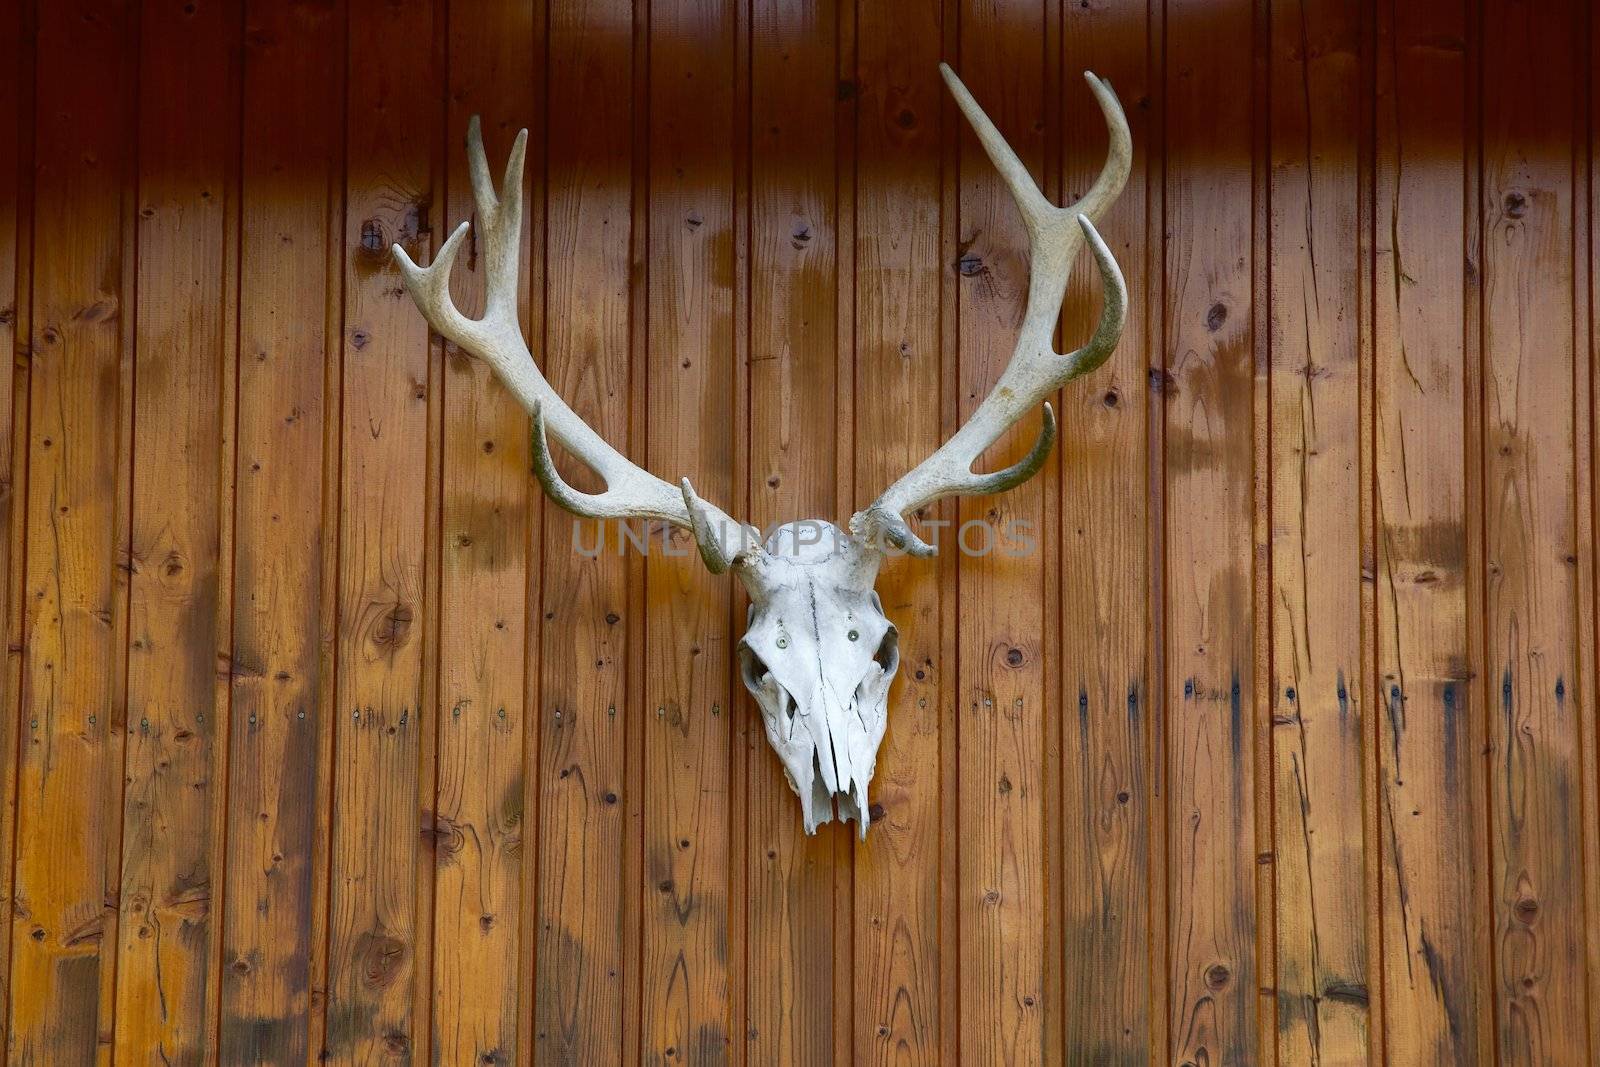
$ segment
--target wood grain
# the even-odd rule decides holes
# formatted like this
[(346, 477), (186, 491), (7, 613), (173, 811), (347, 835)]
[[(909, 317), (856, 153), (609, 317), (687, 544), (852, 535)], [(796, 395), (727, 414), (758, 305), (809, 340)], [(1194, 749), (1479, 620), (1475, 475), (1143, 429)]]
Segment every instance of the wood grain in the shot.
[(1272, 692), (1278, 1063), (1353, 1064), (1367, 1063), (1370, 986), (1368, 979), (1363, 870), (1363, 742), (1368, 702), (1362, 688), (1362, 510), (1350, 506), (1362, 493), (1362, 390), (1358, 148), (1361, 114), (1349, 101), (1360, 98), (1359, 12), (1349, 5), (1295, 0), (1272, 5), (1271, 74), (1271, 217)]
[[(1062, 205), (1086, 193), (1105, 162), (1104, 122), (1079, 73), (1088, 69), (1112, 82), (1128, 116), (1135, 146), (1134, 167), (1122, 196), (1097, 225), (1116, 255), (1131, 294), (1131, 311), (1121, 344), (1103, 369), (1065, 388), (1061, 406), (1061, 588), (1055, 598), (1061, 618), (1062, 779), (1064, 792), (1061, 810), (1064, 1058), (1067, 1063), (1145, 1064), (1154, 1028), (1150, 998), (1152, 940), (1150, 874), (1165, 867), (1149, 832), (1160, 803), (1158, 778), (1150, 764), (1152, 694), (1146, 635), (1150, 630), (1149, 437), (1148, 313), (1154, 296), (1147, 246), (1154, 235), (1147, 213), (1151, 169), (1150, 78), (1144, 5), (1118, 3), (1102, 6), (1066, 5), (1061, 71)], [(1086, 253), (1077, 262), (1062, 319), (1061, 348), (1071, 349), (1090, 336), (1099, 313), (1102, 287)]]
[[(1043, 594), (1051, 538), (1041, 535), (1033, 552), (1025, 545), (1046, 523), (1044, 485), (1037, 479), (1002, 497), (961, 503), (957, 529), (940, 540), (947, 552), (960, 553), (961, 624), (958, 635), (960, 740), (958, 832), (961, 836), (959, 895), (962, 937), (960, 1057), (980, 1062), (1040, 1062), (1045, 1054), (1045, 963), (1052, 955), (1043, 933), (1053, 927), (1046, 901), (1044, 736), (1047, 716)], [(972, 133), (961, 138), (959, 224), (960, 260), (960, 418), (969, 416), (1011, 358), (1029, 279), (1027, 238), (1014, 202)], [(1038, 39), (1045, 17), (1042, 4), (1021, 0), (1013, 4), (961, 6), (961, 77), (1039, 180), (1043, 179), (1046, 95)], [(1006, 435), (990, 453), (991, 470), (1018, 457), (1034, 427), (1031, 413), (1027, 425)]]
[[(528, 415), (482, 361), (446, 345), (444, 382), (439, 674), (437, 788), (433, 809), (437, 869), (434, 877), (432, 1043), (439, 1063), (507, 1063), (518, 1047), (518, 956), (524, 941), (521, 925), (525, 713), (527, 556), (530, 499)], [(507, 0), (452, 10), (448, 38), (449, 101), (446, 171), (449, 223), (473, 215), (464, 143), (468, 119), (480, 113), (487, 157), (498, 182), (514, 137), (531, 121), (534, 104), (530, 44), (533, 9), (528, 0)], [(485, 260), (473, 256), (452, 289), (469, 315), (482, 313)], [(519, 277), (524, 308), (529, 278)]]
[[(943, 134), (959, 116), (946, 110), (936, 67), (941, 41), (940, 7), (926, 2), (895, 17), (873, 5), (858, 10), (856, 77), (848, 89), (857, 98), (855, 310), (855, 388), (864, 409), (856, 421), (855, 480), (857, 506), (864, 506), (940, 444), (942, 424), (942, 366), (941, 159)], [(940, 835), (946, 813), (953, 814), (953, 797), (941, 796), (946, 771), (940, 762), (953, 695), (942, 647), (942, 565), (905, 558), (886, 563), (877, 586), (884, 609), (901, 633), (901, 663), (871, 797), (877, 809), (867, 845), (858, 850), (855, 872), (855, 1060), (864, 1064), (931, 1064), (957, 1054), (941, 1044), (945, 1025), (941, 978), (954, 972), (942, 965), (944, 881), (954, 862), (954, 846)]]
[(1170, 1054), (1175, 1062), (1255, 1062), (1257, 1004), (1256, 819), (1253, 612), (1253, 333), (1251, 13), (1243, 4), (1217, 5), (1177, 0), (1167, 5), (1165, 233), (1166, 437), (1166, 600), (1168, 812)]
[(1476, 269), (1464, 241), (1467, 206), (1459, 179), (1465, 165), (1463, 75), (1466, 26), (1460, 5), (1445, 2), (1379, 8), (1375, 314), (1377, 547), (1380, 794), (1384, 1005), (1387, 1017), (1385, 1054), (1395, 1063), (1487, 1063), (1483, 1041), (1489, 1030), (1486, 945), (1479, 932), (1484, 903), (1483, 768), (1484, 689), (1469, 650), (1467, 428), (1476, 424), (1466, 409), (1466, 331), (1464, 293)]
[[(299, 3), (0, 3), (0, 351), (13, 355), (0, 460), (8, 667), (0, 748), (0, 1062), (540, 1062), (1589, 1063), (1600, 1040), (1600, 739), (1595, 730), (1596, 234), (1594, 16), (1581, 2), (919, 0), (905, 5), (709, 0), (321, 0)], [(1102, 228), (1130, 281), (1133, 314), (1110, 364), (1063, 394), (1059, 466), (1010, 496), (936, 505), (918, 520), (1033, 521), (1034, 555), (964, 557), (949, 526), (938, 561), (891, 560), (879, 588), (904, 652), (863, 844), (837, 825), (810, 839), (732, 667), (746, 600), (658, 525), (646, 558), (547, 508), (526, 474), (526, 416), (474, 358), (435, 345), (388, 260), (391, 239), (428, 258), (444, 225), (471, 215), (461, 143), (467, 116), (482, 111), (495, 170), (519, 125), (530, 126), (523, 320), (537, 360), (582, 415), (639, 462), (758, 522), (848, 515), (956, 430), (1013, 350), (1028, 252), (1015, 210), (937, 79), (938, 59), (951, 60), (1056, 200), (1076, 198), (1100, 168), (1105, 138), (1078, 72), (1109, 74), (1134, 127), (1135, 172)], [(1064, 301), (1061, 344), (1076, 344), (1098, 311), (1098, 282), (1083, 270)], [(483, 283), (470, 245), (454, 289), (470, 310)], [(599, 481), (560, 454), (564, 474), (586, 489)], [(989, 457), (1013, 459), (1031, 423)]]
[[(837, 522), (838, 390), (834, 345), (837, 309), (835, 131), (837, 4), (830, 0), (803, 6), (769, 0), (756, 0), (751, 9), (749, 393), (747, 520), (763, 530), (809, 518)], [(848, 893), (854, 823), (831, 823), (809, 837), (798, 818), (799, 802), (769, 744), (756, 702), (741, 691), (738, 702), (749, 727), (743, 733), (748, 819), (746, 939), (769, 948), (750, 955), (747, 966), (749, 1055), (752, 1062), (802, 1065), (832, 1059), (835, 1018), (849, 1013), (850, 986), (835, 986), (835, 892)]]
[(7, 420), (0, 441), (0, 511), (5, 527), (0, 540), (0, 573), (5, 584), (5, 668), (0, 690), (0, 1064), (9, 1045), (11, 991), (9, 962), (13, 923), (13, 881), (18, 802), (17, 788), (24, 593), (23, 588), (27, 542), (26, 490), (28, 451), (28, 338), (30, 329), (33, 136), (33, 13), (15, 4), (4, 9), (4, 39), (0, 46), (0, 361), (0, 414)]
[(327, 1050), (330, 1063), (357, 1063), (421, 1055), (428, 1020), (416, 1016), (414, 998), (431, 980), (421, 961), (429, 925), (417, 893), (418, 866), (425, 856), (421, 804), (432, 795), (432, 771), (425, 763), (423, 738), (435, 725), (424, 691), (426, 623), (436, 603), (427, 582), (428, 482), (432, 458), (430, 406), (435, 357), (426, 324), (401, 291), (391, 268), (389, 245), (398, 241), (417, 259), (427, 256), (437, 228), (430, 174), (440, 117), (433, 48), (434, 12), (426, 2), (358, 3), (349, 12), (342, 406), (338, 672), (335, 726)]
[(232, 683), (223, 929), (221, 1055), (228, 1062), (306, 1063), (314, 1048), (306, 1020), (320, 1004), (325, 929), (333, 679), (322, 634), (334, 573), (323, 561), (336, 539), (323, 524), (326, 503), (337, 491), (324, 480), (326, 438), (337, 422), (337, 384), (326, 381), (337, 341), (338, 285), (328, 257), (338, 256), (343, 116), (315, 105), (330, 89), (342, 91), (343, 39), (333, 10), (257, 3), (248, 10), (244, 30), (242, 122), (248, 132), (242, 147), (239, 209), (238, 414), (235, 462)]
[(157, 1056), (172, 1062), (200, 1062), (215, 1037), (207, 987), (217, 981), (210, 957), (218, 932), (214, 904), (222, 854), (218, 824), (226, 783), (227, 687), (216, 682), (230, 672), (228, 624), (231, 556), (223, 557), (224, 531), (231, 531), (233, 333), (228, 327), (233, 305), (233, 164), (237, 157), (237, 87), (231, 66), (242, 24), (221, 8), (184, 10), (179, 3), (150, 1), (141, 10), (140, 97), (132, 512), (128, 665), (128, 731), (125, 755), (115, 1057)]
[(1590, 1061), (1586, 1029), (1586, 937), (1581, 869), (1583, 808), (1577, 710), (1570, 698), (1577, 669), (1575, 641), (1578, 600), (1574, 478), (1574, 433), (1573, 102), (1580, 90), (1577, 6), (1561, 2), (1541, 5), (1539, 19), (1528, 20), (1524, 5), (1492, 0), (1483, 11), (1482, 308), (1482, 416), (1486, 674), (1492, 688), (1489, 774), (1498, 1059), (1501, 1064), (1576, 1064)]
[[(686, 531), (655, 529), (646, 578), (644, 749), (642, 1056), (653, 1062), (719, 1063), (743, 1052), (744, 1034), (735, 1049), (732, 1029), (736, 933), (729, 927), (732, 833), (739, 811), (729, 806), (731, 744), (729, 731), (733, 633), (729, 579), (707, 574)], [(649, 348), (644, 383), (647, 437), (641, 458), (665, 478), (690, 477), (698, 494), (711, 502), (734, 501), (735, 262), (734, 113), (735, 13), (726, 0), (671, 0), (651, 4), (648, 261)]]
[[(110, 1060), (99, 1035), (113, 1030), (124, 729), (128, 511), (133, 363), (129, 303), (133, 278), (132, 201), (123, 199), (134, 154), (130, 89), (137, 66), (137, 19), (121, 4), (107, 2), (72, 10), (50, 4), (37, 11), (34, 209), (28, 431), (27, 559), (22, 654), (11, 953), (9, 1063), (19, 1065)], [(72, 250), (44, 256), (41, 249)]]
[[(638, 929), (625, 921), (625, 838), (639, 826), (629, 818), (628, 745), (647, 723), (644, 709), (628, 700), (629, 663), (639, 629), (630, 606), (629, 562), (621, 557), (621, 530), (613, 523), (599, 524), (547, 507), (539, 722), (541, 766), (539, 977), (535, 1023), (538, 1055), (553, 1061), (607, 1063), (623, 1059), (625, 989), (640, 977), (623, 962), (629, 943), (637, 944)], [(590, 425), (625, 452), (630, 450), (631, 313), (633, 40), (627, 3), (552, 9), (547, 263), (548, 327), (545, 333), (545, 367), (556, 389)], [(573, 485), (595, 492), (602, 481), (570, 460), (561, 466)]]

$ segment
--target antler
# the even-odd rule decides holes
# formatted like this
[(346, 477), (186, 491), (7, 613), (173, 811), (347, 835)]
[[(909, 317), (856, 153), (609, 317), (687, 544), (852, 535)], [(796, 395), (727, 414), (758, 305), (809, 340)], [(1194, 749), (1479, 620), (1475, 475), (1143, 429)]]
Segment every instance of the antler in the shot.
[[(994, 388), (964, 425), (941, 447), (850, 520), (851, 532), (872, 542), (883, 539), (916, 555), (931, 555), (935, 550), (912, 532), (902, 516), (943, 496), (999, 493), (1021, 484), (1043, 467), (1055, 439), (1056, 425), (1050, 404), (1044, 403), (1042, 430), (1027, 457), (1000, 472), (983, 475), (972, 472), (973, 463), (1031, 408), (1069, 380), (1099, 367), (1116, 347), (1123, 326), (1127, 299), (1124, 282), (1116, 261), (1091, 223), (1119, 196), (1131, 168), (1131, 139), (1125, 116), (1109, 84), (1088, 71), (1084, 75), (1101, 108), (1111, 136), (1108, 158), (1094, 186), (1076, 205), (1057, 209), (1036, 186), (1027, 169), (951, 68), (941, 63), (941, 75), (1015, 199), (1029, 235), (1031, 257), (1030, 282), (1025, 315), (1011, 360)], [(1104, 307), (1098, 327), (1087, 345), (1065, 356), (1055, 353), (1051, 338), (1080, 241), (1086, 236), (1104, 282)]]
[[(470, 177), (485, 250), (487, 295), (484, 317), (469, 320), (455, 305), (449, 291), (451, 269), (471, 223), (463, 221), (440, 249), (429, 267), (418, 267), (397, 243), (392, 248), (410, 294), (425, 318), (441, 335), (485, 360), (532, 416), (534, 471), (547, 494), (564, 509), (586, 517), (659, 519), (694, 533), (706, 566), (719, 574), (751, 549), (758, 534), (697, 497), (687, 478), (676, 488), (629, 461), (575, 414), (543, 377), (525, 341), (516, 315), (522, 211), (522, 176), (528, 131), (519, 132), (508, 161), (501, 192), (497, 194), (487, 165), (478, 117), (469, 122), (468, 143)], [(603, 478), (607, 488), (599, 494), (582, 493), (568, 485), (555, 469), (546, 437), (547, 432)]]

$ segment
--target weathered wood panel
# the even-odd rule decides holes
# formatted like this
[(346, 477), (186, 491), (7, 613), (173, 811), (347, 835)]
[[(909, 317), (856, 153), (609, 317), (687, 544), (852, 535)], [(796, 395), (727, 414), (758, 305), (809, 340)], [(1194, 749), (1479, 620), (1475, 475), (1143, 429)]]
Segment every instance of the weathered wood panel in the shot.
[[(432, 991), (434, 1055), (442, 1063), (494, 1063), (508, 1061), (518, 1047), (519, 955), (523, 945), (521, 899), (525, 746), (527, 548), (530, 498), (526, 413), (481, 360), (446, 346), (443, 401), (442, 494), (437, 782), (433, 809), (435, 854)], [(469, 119), (480, 112), (486, 152), (498, 188), (513, 139), (533, 119), (532, 5), (526, 0), (474, 4), (451, 12), (447, 45), (449, 100), (446, 167), (447, 227), (474, 213), (463, 143)], [(453, 289), (467, 315), (482, 313), (486, 260), (474, 256)], [(527, 306), (528, 277), (519, 276), (521, 307)]]
[[(8, 656), (0, 797), (4, 1062), (541, 1062), (1590, 1063), (1600, 1036), (1600, 800), (1595, 723), (1595, 110), (1597, 21), (1582, 3), (930, 0), (912, 5), (708, 0), (365, 0), (244, 4), (0, 3), (0, 349), (14, 356), (0, 464)], [(1074, 200), (1099, 169), (1105, 138), (1078, 71), (1109, 74), (1128, 108), (1137, 154), (1127, 193), (1102, 224), (1131, 284), (1133, 315), (1111, 363), (1063, 395), (1060, 465), (1010, 497), (930, 506), (921, 522), (958, 519), (1033, 523), (1036, 552), (964, 556), (952, 525), (939, 561), (892, 560), (879, 588), (903, 642), (867, 841), (836, 825), (809, 839), (732, 660), (746, 605), (734, 579), (705, 575), (687, 538), (654, 528), (648, 558), (543, 503), (526, 473), (526, 417), (473, 356), (439, 347), (398, 286), (389, 241), (428, 257), (443, 226), (471, 215), (461, 135), (479, 111), (496, 171), (518, 126), (531, 127), (522, 322), (554, 386), (621, 449), (757, 523), (851, 513), (956, 429), (1012, 351), (1027, 270), (1018, 216), (936, 76), (939, 58), (953, 62), (1056, 200)], [(1063, 310), (1061, 345), (1077, 344), (1098, 312), (1099, 283), (1080, 265)], [(484, 282), (470, 247), (454, 289), (474, 309)], [(1011, 459), (1031, 424), (993, 452)]]
[(19, 735), (11, 950), (9, 1062), (20, 1065), (109, 1060), (99, 1035), (113, 1030), (125, 707), (128, 502), (133, 368), (130, 303), (133, 284), (131, 168), (138, 18), (121, 3), (79, 4), (77, 8), (44, 4), (36, 12), (34, 201), (29, 336), (27, 555), (24, 587), (21, 696), (14, 725)]
[[(1137, 156), (1124, 194), (1097, 225), (1118, 257), (1133, 306), (1121, 345), (1102, 371), (1066, 387), (1061, 406), (1061, 585), (1056, 597), (1061, 620), (1062, 780), (1064, 793), (1061, 810), (1064, 1059), (1070, 1063), (1136, 1064), (1149, 1062), (1151, 1047), (1165, 1048), (1150, 995), (1152, 979), (1164, 987), (1165, 975), (1152, 972), (1152, 953), (1163, 950), (1152, 923), (1151, 872), (1165, 870), (1151, 830), (1160, 771), (1151, 765), (1152, 694), (1147, 635), (1150, 630), (1150, 389), (1145, 360), (1160, 291), (1151, 275), (1160, 269), (1146, 212), (1154, 169), (1149, 102), (1152, 89), (1146, 32), (1146, 5), (1120, 2), (1102, 6), (1067, 5), (1061, 67), (1063, 172), (1057, 203), (1071, 203), (1087, 191), (1105, 164), (1104, 122), (1079, 73), (1087, 69), (1112, 81), (1128, 113)], [(1071, 349), (1090, 335), (1098, 316), (1101, 285), (1086, 252), (1075, 269), (1062, 322), (1062, 347)]]
[(1177, 1), (1167, 4), (1164, 365), (1166, 474), (1166, 700), (1170, 1054), (1175, 1062), (1252, 1062), (1256, 1059), (1257, 989), (1270, 978), (1255, 953), (1259, 915), (1256, 898), (1256, 753), (1254, 669), (1254, 420), (1255, 302), (1252, 230), (1253, 14), (1247, 5)]
[(1467, 17), (1462, 5), (1444, 1), (1379, 9), (1376, 131), (1374, 369), (1378, 620), (1380, 841), (1367, 845), (1382, 869), (1385, 1053), (1393, 1063), (1484, 1063), (1490, 1025), (1484, 882), (1483, 682), (1469, 648), (1468, 433), (1477, 424), (1467, 408), (1467, 287), (1476, 268), (1466, 236), (1464, 88)]
[(340, 9), (256, 3), (247, 12), (244, 31), (239, 209), (238, 397), (235, 466), (232, 658), (222, 935), (220, 1054), (225, 1062), (304, 1063), (321, 1044), (305, 1020), (317, 1020), (326, 973), (326, 905), (333, 678), (327, 634), (336, 568), (325, 565), (338, 540), (325, 520), (338, 489), (324, 472), (338, 450), (326, 446), (338, 423), (338, 342), (343, 116), (316, 106), (325, 93), (341, 89), (344, 51)]
[(1271, 314), (1272, 692), (1278, 1061), (1287, 1064), (1357, 1064), (1367, 1062), (1371, 985), (1367, 967), (1365, 879), (1352, 876), (1364, 869), (1363, 746), (1368, 698), (1362, 680), (1364, 510), (1351, 504), (1362, 497), (1363, 394), (1359, 141), (1362, 134), (1360, 39), (1360, 11), (1354, 5), (1296, 0), (1273, 4), (1271, 51)]
[[(540, 768), (538, 971), (535, 996), (536, 1055), (560, 1062), (610, 1063), (623, 1058), (626, 990), (639, 986), (639, 973), (625, 959), (640, 934), (627, 905), (627, 834), (638, 835), (628, 763), (646, 723), (640, 707), (630, 701), (628, 673), (642, 629), (630, 606), (630, 582), (620, 529), (546, 507), (540, 690), (538, 713)], [(634, 60), (629, 4), (611, 2), (551, 9), (547, 204), (545, 365), (551, 382), (581, 416), (618, 447), (637, 455), (630, 409), (632, 361), (631, 292)], [(563, 462), (563, 474), (586, 492), (603, 488), (599, 479), (576, 463)]]
[(127, 698), (128, 730), (125, 753), (115, 1056), (198, 1064), (214, 1044), (213, 971), (225, 772), (231, 552), (222, 551), (231, 537), (233, 314), (236, 251), (234, 165), (238, 157), (237, 86), (232, 65), (242, 24), (222, 7), (188, 8), (169, 0), (148, 0), (141, 8), (137, 199), (132, 500)]
[[(745, 1034), (734, 1018), (743, 1002), (737, 934), (730, 928), (735, 872), (744, 866), (732, 840), (743, 813), (729, 803), (731, 771), (732, 594), (727, 578), (708, 575), (687, 532), (656, 527), (647, 569), (644, 673), (644, 778), (643, 877), (648, 893), (643, 914), (641, 1055), (653, 1062), (721, 1063), (743, 1052)], [(638, 458), (668, 479), (690, 478), (702, 498), (718, 503), (737, 499), (734, 454), (739, 440), (735, 391), (737, 194), (735, 180), (737, 8), (726, 0), (669, 0), (651, 3), (649, 76), (648, 349), (643, 372), (646, 438)]]
[(1584, 719), (1574, 701), (1578, 599), (1576, 542), (1574, 322), (1578, 314), (1574, 275), (1574, 108), (1581, 86), (1581, 4), (1543, 3), (1535, 20), (1522, 3), (1489, 0), (1483, 14), (1481, 211), (1481, 374), (1486, 676), (1494, 690), (1489, 777), (1497, 1059), (1502, 1064), (1577, 1064), (1591, 1061), (1586, 1024), (1586, 939), (1597, 935), (1586, 923), (1581, 871), (1583, 799), (1578, 730)]
[[(958, 885), (961, 932), (971, 966), (960, 967), (960, 1057), (978, 1062), (1042, 1062), (1045, 1043), (1047, 961), (1054, 957), (1045, 933), (1059, 928), (1048, 905), (1044, 824), (1047, 783), (1044, 740), (1055, 700), (1046, 701), (1047, 618), (1044, 607), (1050, 536), (1037, 536), (1049, 522), (1044, 479), (1036, 479), (1002, 497), (962, 501), (955, 528), (938, 539), (943, 551), (959, 555), (959, 587), (964, 606), (958, 633), (958, 832), (962, 839)], [(971, 131), (963, 128), (959, 161), (959, 418), (969, 417), (1010, 359), (1029, 284), (1027, 236), (1011, 196)], [(1046, 12), (1038, 0), (1018, 0), (1011, 4), (961, 4), (959, 67), (965, 82), (1039, 182), (1043, 182), (1047, 124), (1046, 64), (1039, 46)], [(1040, 413), (1031, 413), (1023, 426), (1009, 433), (988, 454), (994, 468), (1013, 461), (1030, 445)]]
[(30, 327), (33, 130), (32, 12), (17, 3), (3, 9), (5, 41), (0, 44), (0, 359), (7, 364), (0, 372), (0, 412), (7, 420), (0, 442), (0, 510), (5, 526), (0, 545), (5, 596), (4, 622), (6, 658), (0, 697), (0, 1057), (9, 1044), (11, 977), (8, 965), (13, 927), (13, 896), (19, 733), (13, 726), (19, 718), (26, 540), (26, 487), (28, 455), (28, 340)]
[[(831, 0), (806, 5), (755, 0), (750, 15), (749, 323), (748, 327), (749, 457), (742, 512), (759, 528), (835, 514), (838, 499), (837, 456), (848, 447), (837, 418), (839, 387), (834, 347), (837, 311), (835, 104), (837, 96), (837, 4)], [(755, 701), (741, 692), (738, 701), (749, 722), (738, 757), (746, 762), (746, 937), (767, 947), (747, 960), (747, 1053), (752, 1063), (812, 1064), (833, 1059), (835, 1018), (849, 1015), (851, 986), (835, 984), (836, 890), (848, 894), (854, 824), (831, 824), (812, 837), (793, 816), (796, 801), (781, 763), (773, 758)]]
[(435, 57), (436, 13), (427, 2), (353, 2), (349, 12), (344, 235), (339, 593), (326, 1047), (330, 1062), (347, 1064), (423, 1055), (429, 1018), (415, 1009), (419, 989), (428, 991), (426, 900), (418, 900), (419, 865), (426, 860), (420, 806), (433, 796), (433, 770), (423, 758), (436, 711), (426, 704), (424, 647), (429, 613), (438, 609), (426, 562), (431, 532), (427, 486), (435, 453), (430, 415), (437, 358), (426, 324), (405, 301), (391, 266), (389, 245), (400, 242), (416, 260), (427, 257), (438, 225), (431, 169), (441, 134)]
[[(941, 155), (946, 133), (960, 117), (947, 109), (936, 66), (941, 44), (941, 5), (927, 1), (894, 17), (875, 5), (861, 9), (857, 26), (857, 68), (846, 89), (856, 98), (854, 390), (867, 417), (857, 421), (854, 465), (855, 503), (863, 507), (942, 440), (942, 415), (946, 396), (943, 297), (952, 273), (943, 269)], [(886, 564), (877, 585), (885, 611), (900, 629), (901, 670), (890, 696), (889, 721), (874, 780), (874, 823), (869, 846), (857, 850), (855, 873), (854, 1059), (861, 1064), (927, 1064), (954, 1057), (954, 1004), (945, 996), (956, 971), (939, 963), (954, 940), (952, 879), (954, 850), (943, 830), (953, 825), (954, 809), (947, 801), (954, 768), (952, 661), (944, 652), (943, 565), (903, 558)]]

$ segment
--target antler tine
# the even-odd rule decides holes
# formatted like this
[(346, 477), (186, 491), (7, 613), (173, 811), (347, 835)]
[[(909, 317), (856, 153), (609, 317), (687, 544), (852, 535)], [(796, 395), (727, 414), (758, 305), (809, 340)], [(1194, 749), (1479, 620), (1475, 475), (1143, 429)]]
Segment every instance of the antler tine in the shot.
[[(1110, 146), (1103, 170), (1087, 195), (1071, 208), (1057, 208), (1040, 191), (1023, 163), (948, 64), (939, 67), (952, 94), (1014, 198), (1026, 226), (1030, 244), (1030, 279), (1026, 308), (1013, 355), (992, 392), (953, 437), (850, 521), (852, 532), (871, 541), (882, 539), (915, 555), (931, 555), (935, 550), (912, 532), (902, 515), (946, 495), (973, 495), (999, 492), (1021, 484), (1043, 467), (1055, 437), (1054, 413), (1044, 404), (1044, 427), (1030, 455), (1008, 469), (986, 475), (974, 474), (972, 464), (1014, 423), (1068, 380), (1097, 368), (1109, 357), (1119, 339), (1126, 313), (1126, 289), (1115, 259), (1094, 228), (1092, 217), (1104, 211), (1120, 194), (1131, 168), (1131, 139), (1124, 114), (1109, 84), (1086, 71), (1086, 78), (1108, 123)], [(1099, 324), (1088, 345), (1064, 356), (1055, 352), (1051, 337), (1081, 240), (1087, 240), (1104, 283), (1104, 304)]]
[[(501, 189), (497, 192), (486, 160), (479, 121), (474, 115), (467, 130), (469, 173), (483, 242), (486, 290), (485, 314), (478, 320), (469, 319), (455, 305), (449, 289), (452, 268), (470, 226), (462, 222), (427, 267), (419, 267), (398, 244), (392, 249), (407, 288), (424, 317), (445, 338), (485, 360), (533, 417), (533, 470), (547, 493), (560, 506), (586, 517), (661, 520), (694, 533), (707, 566), (719, 573), (751, 552), (750, 529), (683, 488), (675, 487), (630, 462), (574, 413), (549, 384), (534, 361), (521, 330), (517, 310), (522, 204), (522, 180), (528, 131), (519, 132), (509, 156)], [(550, 453), (547, 432), (605, 480), (606, 489), (597, 495), (579, 492), (560, 479)]]

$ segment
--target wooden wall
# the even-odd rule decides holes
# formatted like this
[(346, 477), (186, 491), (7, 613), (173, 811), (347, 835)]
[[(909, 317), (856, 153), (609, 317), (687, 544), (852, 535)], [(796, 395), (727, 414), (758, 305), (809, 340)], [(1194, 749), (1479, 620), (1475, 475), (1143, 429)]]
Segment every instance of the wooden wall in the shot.
[[(0, 1054), (10, 1066), (106, 1063), (555, 1063), (1592, 1064), (1600, 1054), (1600, 803), (1596, 711), (1595, 47), (1600, 24), (1578, 0), (253, 0), (3, 0), (0, 16), (0, 342), (15, 370), (0, 381), (5, 660), (0, 758)], [(461, 144), (468, 116), (481, 111), (493, 160), (531, 127), (523, 322), (553, 384), (606, 436), (641, 462), (755, 522), (848, 515), (955, 429), (1008, 359), (1028, 273), (1020, 220), (935, 74), (951, 60), (1053, 197), (1081, 194), (1100, 165), (1105, 134), (1077, 70), (1108, 74), (1129, 110), (1138, 158), (1125, 195), (1102, 224), (1130, 281), (1134, 312), (1113, 362), (1060, 397), (1064, 439), (1045, 475), (1006, 497), (942, 505), (944, 519), (1025, 519), (1042, 532), (1036, 554), (895, 562), (879, 585), (904, 649), (865, 843), (835, 824), (810, 839), (732, 663), (743, 593), (686, 557), (584, 557), (528, 476), (528, 420), (478, 362), (431, 339), (387, 258), (391, 240), (424, 259), (471, 206)], [(1087, 333), (1099, 305), (1084, 270), (1062, 316), (1067, 342)], [(472, 305), (484, 284), (469, 253), (456, 292)]]

